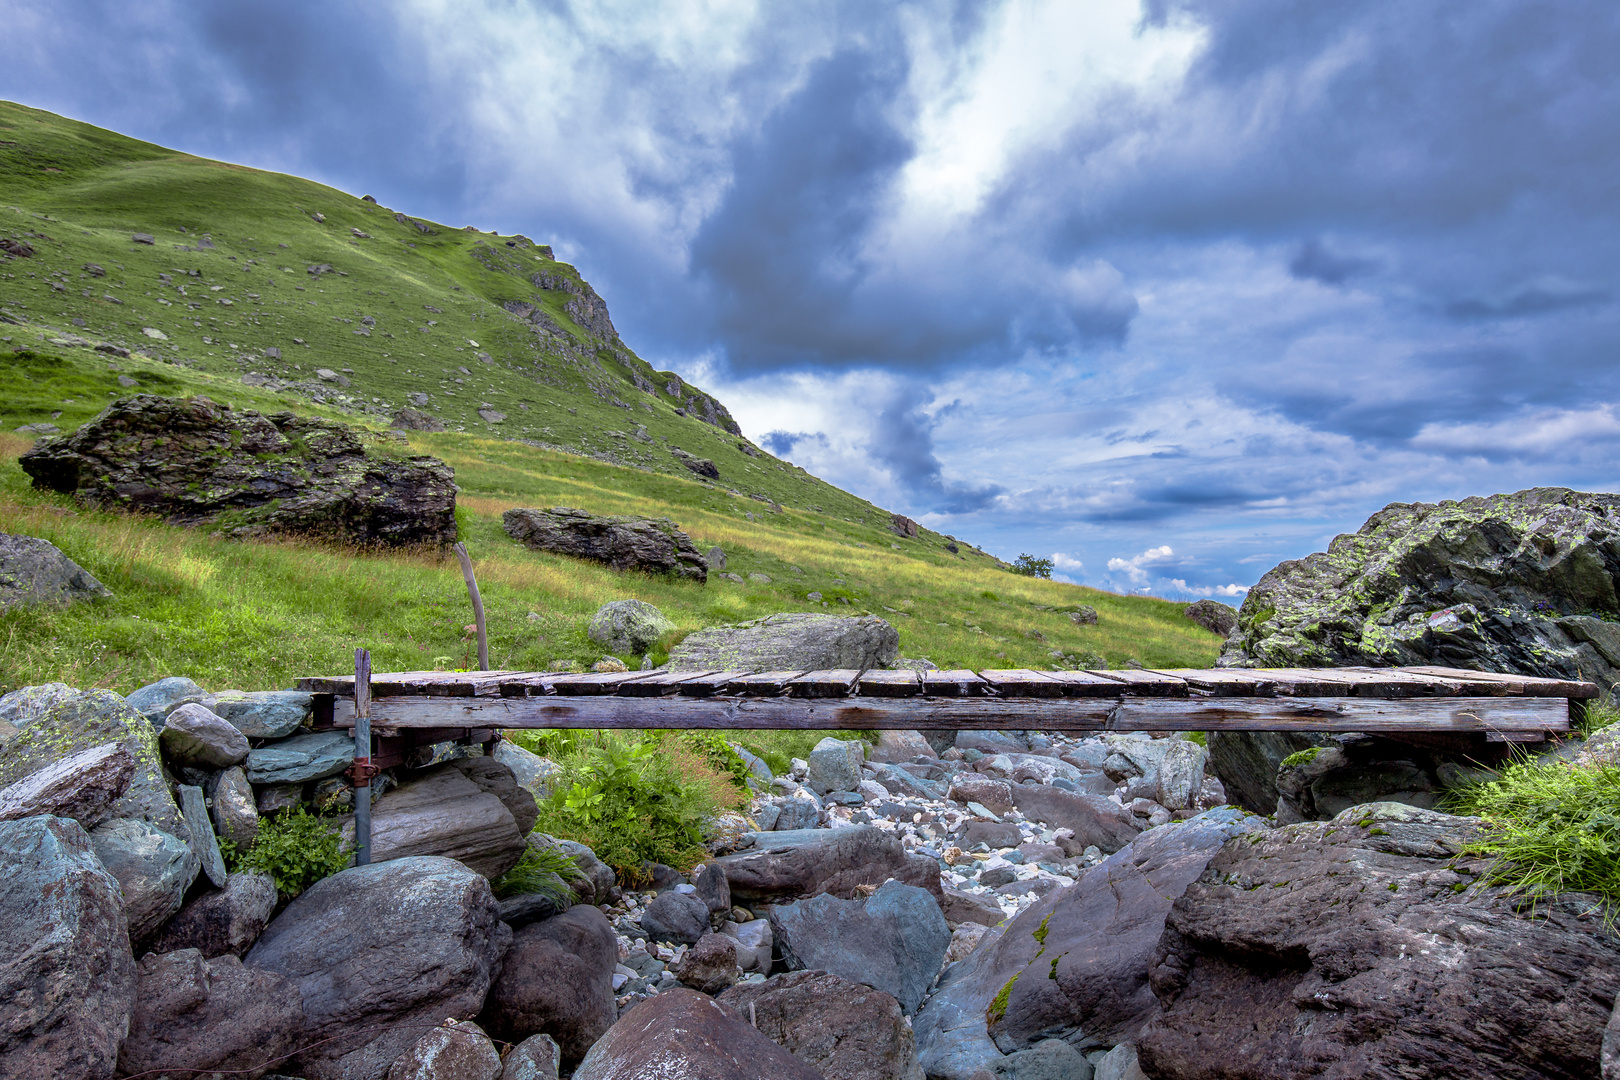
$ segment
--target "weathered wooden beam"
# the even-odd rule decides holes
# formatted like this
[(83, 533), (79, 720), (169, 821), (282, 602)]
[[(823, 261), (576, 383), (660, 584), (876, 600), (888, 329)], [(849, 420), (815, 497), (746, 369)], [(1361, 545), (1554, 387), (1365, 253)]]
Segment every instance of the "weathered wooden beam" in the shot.
[(910, 697), (922, 694), (922, 682), (918, 672), (909, 670), (884, 670), (872, 669), (862, 673), (858, 682), (859, 691), (863, 696), (886, 697)]
[[(1084, 731), (1226, 730), (1539, 733), (1569, 730), (1567, 701), (1557, 698), (1421, 698), (1404, 700), (1267, 698), (1111, 699), (901, 698), (849, 698), (841, 699), (733, 697), (639, 699), (613, 695), (600, 697), (466, 698), (387, 698), (372, 701), (372, 723), (401, 730), (416, 727), (707, 729), (1024, 729)], [(353, 699), (339, 698), (334, 701), (334, 722), (340, 726), (353, 724)]]
[[(1598, 687), (1592, 682), (1484, 672), (1429, 666), (1414, 666), (1400, 669), (1417, 674), (1464, 680), (1476, 683), (1482, 682), (1505, 686), (1509, 695), (1557, 697), (1580, 699), (1596, 698), (1599, 693)], [(1483, 694), (1489, 691), (1475, 691)]]
[(792, 696), (810, 698), (842, 698), (851, 696), (861, 673), (858, 669), (832, 669), (807, 672), (787, 682), (787, 690)]
[(931, 696), (962, 697), (983, 695), (989, 692), (988, 684), (975, 672), (964, 669), (926, 671), (922, 673), (925, 694)]
[(997, 694), (1007, 697), (1056, 698), (1064, 696), (1065, 688), (1063, 683), (1043, 673), (1027, 669), (989, 669), (979, 672), (981, 676)]

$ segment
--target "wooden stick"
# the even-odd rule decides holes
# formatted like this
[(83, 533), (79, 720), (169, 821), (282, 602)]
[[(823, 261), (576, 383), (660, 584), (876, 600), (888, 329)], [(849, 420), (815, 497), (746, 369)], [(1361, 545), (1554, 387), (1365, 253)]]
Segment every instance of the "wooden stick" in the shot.
[(479, 671), (489, 671), (489, 662), (485, 615), (480, 593), (476, 580), (471, 559), (464, 544), (458, 541), (451, 547), (458, 557), (474, 610), (477, 638)]

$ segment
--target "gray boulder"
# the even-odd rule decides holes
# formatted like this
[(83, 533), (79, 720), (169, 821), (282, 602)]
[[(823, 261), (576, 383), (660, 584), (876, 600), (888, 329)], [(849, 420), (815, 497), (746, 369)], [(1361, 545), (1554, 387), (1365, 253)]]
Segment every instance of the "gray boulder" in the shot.
[(554, 1040), (547, 1034), (538, 1034), (529, 1037), (510, 1049), (503, 1059), (500, 1080), (558, 1080), (561, 1058), (560, 1050)]
[(7, 1003), (5, 1022), (0, 1028), (0, 1074), (11, 1080), (59, 1080), (110, 1076), (129, 1023), (135, 992), (135, 971), (117, 882), (102, 866), (85, 831), (73, 820), (43, 815), (0, 824), (0, 958), (0, 1000)]
[(845, 899), (855, 896), (858, 885), (878, 886), (892, 879), (924, 889), (940, 898), (939, 862), (925, 855), (909, 855), (898, 838), (870, 825), (832, 830), (817, 829), (761, 834), (756, 847), (716, 859), (726, 874), (734, 902), (751, 906), (825, 894)]
[(44, 539), (0, 533), (0, 610), (35, 604), (64, 605), (83, 600), (110, 597), (111, 593), (87, 571), (65, 555), (54, 545)]
[(777, 1045), (731, 1011), (696, 991), (678, 988), (647, 998), (630, 1009), (592, 1048), (574, 1074), (574, 1080), (639, 1080), (653, 1077), (690, 1080), (826, 1080), (822, 1073)]
[(1572, 1079), (1599, 1075), (1601, 1043), (1620, 984), (1620, 942), (1591, 916), (1590, 896), (1545, 897), (1533, 906), (1484, 884), (1491, 858), (1469, 855), (1481, 838), (1481, 822), (1392, 803), (1352, 807), (1330, 822), (1297, 824), (1224, 845), (1170, 910), (1149, 971), (1157, 1006), (1135, 1042), (1143, 1073), (1164, 1080), (1211, 1080), (1232, 1075), (1233, 1062), (1255, 1080), (1299, 1077), (1301, 1062), (1331, 1063), (1332, 1075), (1442, 1080), (1500, 1080), (1505, 1076)]
[(195, 681), (185, 677), (171, 676), (140, 688), (126, 697), (126, 702), (155, 726), (161, 729), (168, 714), (180, 705), (190, 702), (202, 702), (208, 695)]
[(773, 962), (774, 936), (768, 919), (755, 919), (741, 924), (728, 920), (722, 926), (721, 932), (737, 944), (737, 961), (739, 969), (744, 972), (770, 973)]
[(126, 791), (136, 769), (136, 760), (125, 743), (110, 742), (69, 755), (38, 770), (0, 790), (0, 820), (12, 820), (44, 814), (75, 819), (85, 828), (91, 828), (107, 818), (113, 803)]
[(1211, 599), (1204, 599), (1188, 604), (1183, 613), (1185, 617), (1199, 626), (1224, 638), (1230, 634), (1237, 624), (1237, 611), (1230, 606)]
[(1231, 837), (1265, 827), (1232, 808), (1206, 813), (1180, 825), (1151, 830), (1082, 875), (1074, 885), (1055, 890), (1026, 908), (997, 938), (946, 970), (937, 989), (914, 1019), (920, 1057), (929, 1076), (966, 1080), (977, 1070), (1003, 1067), (1004, 1055), (1029, 1048), (1047, 1037), (1058, 1036), (1083, 1050), (1130, 1040), (1158, 1009), (1148, 979), (1169, 906)]
[(452, 859), (414, 857), (349, 869), (321, 880), (302, 893), (269, 925), (245, 958), (246, 965), (283, 974), (300, 985), (306, 1014), (306, 1044), (331, 1039), (302, 1052), (287, 1071), (315, 1080), (381, 1080), (394, 1060), (421, 1037), (416, 1022), (436, 1024), (448, 1016), (476, 1016), (512, 937), (485, 878)]
[(1009, 1080), (1093, 1080), (1093, 1067), (1086, 1057), (1062, 1039), (1050, 1038), (1037, 1043), (1029, 1048), (1008, 1055), (1001, 1068), (1001, 1076)]
[(186, 843), (142, 821), (131, 819), (116, 819), (102, 823), (90, 832), (90, 840), (98, 858), (119, 884), (130, 940), (136, 946), (180, 909), (187, 891), (198, 874), (200, 862)]
[(454, 542), (455, 476), (449, 465), (430, 457), (394, 458), (368, 455), (359, 432), (341, 422), (283, 412), (267, 415), (222, 405), (201, 396), (176, 400), (144, 394), (118, 400), (73, 434), (38, 442), (18, 460), (36, 487), (71, 494), (88, 507), (156, 514), (175, 524), (219, 523), (230, 536), (292, 534), (387, 545)]
[(669, 969), (682, 984), (710, 995), (716, 995), (736, 983), (740, 972), (738, 943), (729, 936), (716, 933), (706, 933)]
[(125, 747), (135, 761), (135, 770), (124, 792), (108, 808), (108, 816), (143, 820), (163, 831), (189, 841), (190, 834), (165, 780), (157, 736), (150, 723), (117, 695), (102, 689), (79, 694), (51, 693), (40, 697), (53, 702), (26, 722), (0, 753), (0, 787), (8, 785), (76, 752), (116, 742)]
[(1096, 1062), (1093, 1080), (1149, 1080), (1140, 1068), (1138, 1055), (1135, 1047), (1127, 1042), (1116, 1046)]
[[(371, 818), (372, 860), (377, 863), (435, 854), (455, 859), (493, 880), (517, 864), (526, 848), (524, 835), (507, 806), (495, 795), (483, 789), (456, 767), (460, 761), (439, 765), (378, 798), (373, 805)], [(343, 826), (345, 841), (353, 842), (354, 823), (350, 817)]]
[(229, 690), (205, 697), (202, 703), (250, 739), (282, 739), (291, 735), (313, 715), (313, 694), (299, 691), (258, 691), (248, 692)]
[(210, 818), (204, 793), (200, 787), (192, 785), (179, 785), (182, 810), (191, 840), (191, 849), (200, 863), (202, 871), (216, 887), (223, 887), (228, 879), (222, 855)]
[(229, 875), (222, 891), (206, 893), (182, 907), (146, 945), (152, 952), (165, 953), (196, 948), (206, 959), (231, 954), (241, 956), (256, 942), (274, 911), (278, 900), (275, 884), (269, 875), (258, 873), (234, 873)]
[(952, 936), (935, 898), (927, 891), (890, 879), (864, 900), (842, 900), (825, 895), (770, 908), (770, 921), (778, 949), (789, 969), (825, 971), (891, 994), (907, 1014), (915, 1012), (939, 970)]
[(675, 628), (675, 624), (653, 605), (637, 599), (610, 601), (597, 610), (588, 624), (587, 636), (610, 653), (623, 656), (646, 653), (663, 634)]
[(1094, 845), (1106, 853), (1116, 852), (1131, 842), (1139, 832), (1139, 827), (1129, 810), (1103, 796), (1072, 793), (1053, 786), (1033, 784), (1012, 785), (1013, 799), (1019, 811), (1030, 819), (1056, 828), (1068, 828), (1074, 830), (1074, 842), (1082, 847)]
[(899, 655), (898, 633), (887, 621), (873, 616), (849, 617), (807, 613), (781, 613), (733, 626), (696, 631), (670, 651), (670, 670), (780, 670), (859, 669), (883, 667)]
[(326, 731), (301, 735), (251, 750), (246, 759), (247, 779), (254, 785), (301, 783), (341, 773), (352, 764), (354, 756), (354, 736), (341, 731)]
[(831, 1080), (924, 1080), (912, 1032), (898, 1002), (889, 994), (824, 971), (794, 971), (773, 976), (763, 982), (736, 986), (720, 994), (718, 1002), (747, 1017), (756, 1029)]
[(514, 508), (503, 513), (503, 527), (509, 536), (531, 548), (602, 563), (618, 570), (637, 570), (650, 573), (670, 574), (703, 582), (708, 578), (705, 560), (687, 535), (668, 519), (600, 516), (572, 508), (556, 507), (549, 510)]
[(976, 750), (986, 755), (1024, 753), (1030, 752), (1030, 745), (1018, 732), (994, 730), (963, 730), (956, 732), (953, 744), (957, 750)]
[(878, 732), (878, 743), (870, 749), (868, 757), (871, 761), (885, 763), (909, 762), (918, 757), (938, 758), (937, 753), (920, 731), (885, 730)]
[(512, 770), (492, 756), (478, 754), (452, 760), (449, 764), (483, 791), (496, 797), (511, 814), (520, 832), (526, 836), (533, 828), (538, 817), (538, 809), (535, 797), (526, 788), (519, 784)]
[(819, 822), (820, 810), (816, 803), (807, 798), (797, 797), (789, 797), (778, 804), (778, 813), (774, 823), (774, 829), (783, 832), (814, 829)]
[(541, 834), (531, 833), (527, 841), (530, 846), (554, 846), (572, 859), (590, 884), (590, 898), (581, 897), (588, 903), (606, 903), (609, 892), (618, 884), (615, 872), (597, 857), (592, 849), (579, 842), (554, 838)]
[(671, 890), (658, 894), (644, 909), (640, 918), (641, 926), (651, 940), (687, 944), (694, 944), (710, 931), (709, 907), (695, 896)]
[(506, 739), (497, 743), (491, 757), (509, 769), (517, 783), (528, 791), (537, 800), (549, 798), (551, 793), (546, 779), (560, 771), (560, 766), (546, 758), (541, 757)]
[(391, 1064), (386, 1080), (499, 1080), (502, 1074), (502, 1061), (494, 1044), (478, 1025), (470, 1021), (449, 1020), (429, 1031), (408, 1051)]
[(246, 759), (250, 748), (247, 738), (236, 728), (201, 704), (185, 703), (169, 712), (160, 734), (160, 745), (171, 764), (220, 769), (237, 765)]
[(234, 954), (208, 959), (194, 948), (165, 954), (148, 953), (139, 964), (136, 999), (129, 1032), (119, 1052), (118, 1065), (122, 1075), (230, 1071), (251, 1080), (264, 1074), (303, 1040), (304, 1010), (298, 984), (279, 974), (244, 966)]
[(806, 785), (819, 796), (834, 791), (854, 791), (863, 778), (864, 746), (859, 740), (842, 740), (826, 736), (811, 750), (808, 760), (809, 769)]
[(224, 770), (217, 778), (212, 793), (212, 816), (217, 835), (231, 841), (243, 849), (251, 844), (258, 836), (260, 821), (252, 788), (240, 766)]
[(1203, 785), (1207, 755), (1205, 748), (1191, 741), (1180, 739), (1171, 739), (1159, 766), (1154, 797), (1159, 804), (1171, 810), (1180, 810), (1192, 805)]
[(515, 931), (498, 978), (490, 988), (481, 1019), (494, 1037), (515, 1042), (544, 1031), (557, 1041), (564, 1064), (577, 1063), (618, 1018), (611, 981), (618, 961), (617, 940), (612, 926), (598, 908), (578, 904), (567, 911)]
[(9, 723), (18, 728), (25, 727), (59, 703), (81, 696), (82, 692), (64, 683), (55, 682), (24, 687), (0, 696), (0, 720)]

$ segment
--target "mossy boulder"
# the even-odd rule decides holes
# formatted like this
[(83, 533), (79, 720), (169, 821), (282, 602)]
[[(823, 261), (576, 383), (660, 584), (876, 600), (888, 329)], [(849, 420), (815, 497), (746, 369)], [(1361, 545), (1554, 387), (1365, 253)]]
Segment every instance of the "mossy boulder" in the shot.
[(531, 548), (602, 563), (615, 569), (664, 574), (706, 582), (708, 570), (704, 556), (695, 547), (690, 537), (671, 520), (598, 515), (566, 506), (548, 509), (516, 508), (503, 513), (503, 527), (509, 536)]

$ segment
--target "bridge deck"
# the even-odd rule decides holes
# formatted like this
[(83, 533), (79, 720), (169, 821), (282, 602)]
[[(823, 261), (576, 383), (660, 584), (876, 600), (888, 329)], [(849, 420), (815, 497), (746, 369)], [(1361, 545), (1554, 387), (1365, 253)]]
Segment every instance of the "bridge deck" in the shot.
[[(1593, 683), (1432, 667), (1390, 668), (1038, 671), (1025, 669), (933, 671), (711, 671), (590, 674), (503, 671), (463, 673), (417, 672), (370, 675), (370, 722), (379, 735), (414, 729), (471, 728), (963, 729), (1114, 730), (1296, 730), (1483, 735), (1491, 741), (1530, 742), (1569, 729), (1571, 713), (1599, 692)], [(354, 725), (354, 676), (302, 678), (297, 688), (316, 693), (320, 720), (341, 727)]]

